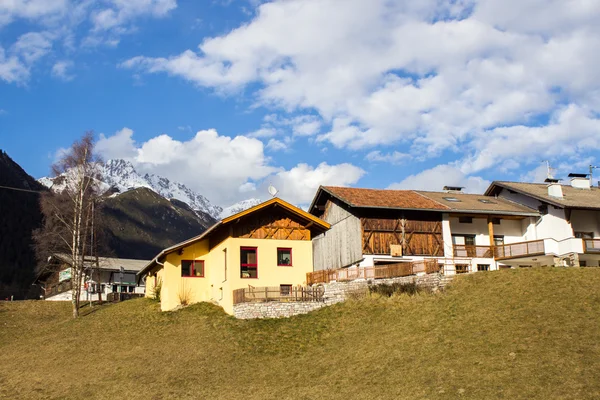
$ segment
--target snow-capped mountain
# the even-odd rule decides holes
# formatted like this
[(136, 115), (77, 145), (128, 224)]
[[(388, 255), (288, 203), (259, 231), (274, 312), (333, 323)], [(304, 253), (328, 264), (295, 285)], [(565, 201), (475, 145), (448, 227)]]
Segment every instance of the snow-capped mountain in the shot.
[[(206, 198), (190, 189), (181, 183), (171, 181), (166, 178), (152, 174), (139, 174), (131, 162), (120, 159), (109, 160), (100, 167), (104, 190), (111, 188), (117, 189), (120, 194), (143, 186), (152, 190), (169, 200), (175, 199), (186, 203), (194, 210), (203, 212), (218, 220), (246, 209), (260, 203), (259, 199), (248, 199), (225, 208), (213, 204)], [(56, 178), (43, 177), (37, 180), (43, 185), (58, 191), (65, 188), (65, 178), (61, 176)]]
[(228, 207), (223, 208), (220, 217), (222, 219), (250, 208), (255, 206), (261, 203), (261, 200), (254, 198), (244, 200), (234, 204)]

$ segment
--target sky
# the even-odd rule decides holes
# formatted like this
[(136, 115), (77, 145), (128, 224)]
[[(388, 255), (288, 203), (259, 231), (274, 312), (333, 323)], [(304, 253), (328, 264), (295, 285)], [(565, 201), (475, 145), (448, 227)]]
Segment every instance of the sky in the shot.
[(482, 193), (492, 180), (539, 181), (546, 177), (546, 159), (561, 179), (571, 172), (585, 172), (597, 162), (600, 139), (600, 1), (580, 0), (277, 0), (268, 2), (255, 0), (0, 0), (0, 146), (33, 177), (43, 177), (58, 154), (87, 130), (96, 132), (98, 152), (105, 158), (129, 159), (141, 173), (151, 172), (185, 184), (223, 207), (245, 198), (268, 198), (267, 186), (274, 185), (284, 199), (300, 205), (309, 204), (319, 185), (406, 189), (441, 190), (444, 185), (465, 186), (468, 192)]

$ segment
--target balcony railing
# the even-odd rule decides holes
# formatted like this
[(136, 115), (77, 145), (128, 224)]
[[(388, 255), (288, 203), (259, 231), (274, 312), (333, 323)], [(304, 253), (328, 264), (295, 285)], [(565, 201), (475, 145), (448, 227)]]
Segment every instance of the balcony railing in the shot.
[(490, 246), (463, 245), (457, 245), (453, 245), (454, 249), (454, 256), (457, 257), (482, 258), (493, 258), (493, 253)]
[(541, 255), (545, 254), (544, 240), (536, 240), (532, 241), (501, 245), (494, 247), (495, 258), (500, 260), (503, 259), (517, 258), (521, 257)]
[(584, 239), (584, 248), (586, 253), (600, 253), (600, 239)]

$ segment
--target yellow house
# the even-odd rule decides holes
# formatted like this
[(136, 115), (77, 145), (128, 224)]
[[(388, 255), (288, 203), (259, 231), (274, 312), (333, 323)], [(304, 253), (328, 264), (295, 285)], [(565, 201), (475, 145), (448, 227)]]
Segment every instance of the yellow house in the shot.
[(153, 296), (160, 282), (161, 310), (171, 310), (180, 305), (206, 301), (220, 305), (228, 314), (233, 314), (233, 290), (242, 288), (279, 286), (283, 292), (293, 286), (306, 284), (306, 274), (313, 271), (312, 237), (329, 229), (330, 225), (318, 218), (278, 198), (274, 198), (252, 208), (224, 219), (214, 225), (202, 234), (163, 250), (138, 273), (138, 279), (146, 275), (146, 297)]

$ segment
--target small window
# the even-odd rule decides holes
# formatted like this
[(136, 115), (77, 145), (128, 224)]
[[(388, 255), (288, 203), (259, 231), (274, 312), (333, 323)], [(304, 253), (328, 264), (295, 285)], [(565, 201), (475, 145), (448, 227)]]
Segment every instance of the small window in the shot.
[(120, 287), (120, 292), (122, 293), (126, 293), (127, 291), (127, 286), (123, 286), (125, 285), (121, 286)]
[(543, 204), (538, 207), (538, 212), (539, 210), (540, 214), (544, 215), (548, 214), (548, 206), (547, 204)]
[(504, 245), (504, 236), (496, 235), (494, 237), (494, 245), (496, 246), (500, 246)]
[(584, 260), (580, 260), (580, 267), (587, 267), (587, 262)]
[(112, 292), (117, 292), (117, 285), (112, 285)]
[(496, 225), (500, 225), (501, 223), (501, 218), (491, 218), (491, 220), (492, 224)]
[(594, 237), (594, 233), (592, 232), (574, 232), (574, 234), (576, 238), (587, 239), (593, 239)]
[(479, 202), (486, 204), (496, 204), (498, 203), (489, 199), (478, 199)]
[(135, 287), (133, 286), (129, 286), (128, 288), (128, 292), (131, 293), (133, 293), (135, 289)]
[(291, 295), (292, 289), (292, 285), (290, 284), (281, 284), (280, 287), (280, 295), (283, 296), (287, 296)]
[(467, 264), (456, 264), (455, 266), (456, 274), (461, 274), (470, 272), (469, 271), (469, 265)]
[(240, 278), (258, 278), (257, 248), (253, 247), (242, 247), (240, 251)]
[(480, 271), (489, 271), (490, 269), (490, 265), (488, 264), (478, 264), (477, 266), (477, 270)]
[(473, 218), (471, 217), (459, 217), (459, 223), (466, 223), (471, 224), (473, 222)]
[(519, 265), (520, 268), (532, 268), (532, 265)]
[(277, 265), (280, 266), (292, 266), (292, 249), (290, 248), (278, 248), (277, 251)]
[(204, 277), (204, 260), (181, 260), (181, 277)]
[(451, 202), (461, 202), (461, 200), (455, 197), (443, 197), (444, 200)]

